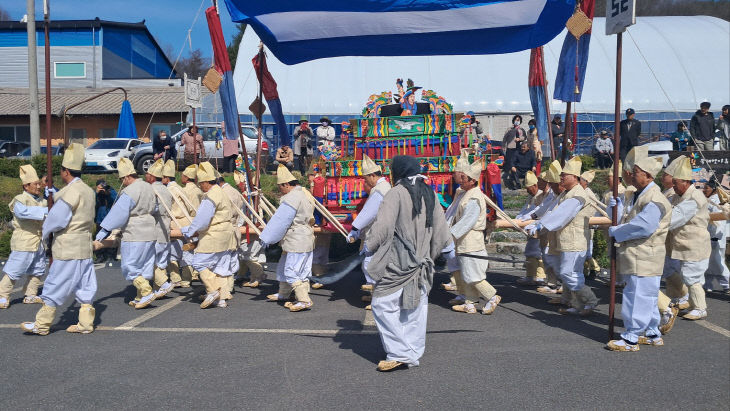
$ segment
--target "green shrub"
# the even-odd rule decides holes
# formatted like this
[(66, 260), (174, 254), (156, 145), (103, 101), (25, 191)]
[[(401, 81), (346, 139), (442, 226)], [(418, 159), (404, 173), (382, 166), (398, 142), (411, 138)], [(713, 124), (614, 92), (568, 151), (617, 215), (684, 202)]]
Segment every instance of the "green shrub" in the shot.
[(0, 258), (5, 259), (9, 257), (11, 251), (10, 248), (10, 242), (12, 235), (12, 230), (5, 230), (0, 233)]
[(608, 254), (606, 237), (605, 236), (605, 231), (600, 229), (594, 230), (593, 247), (593, 257), (598, 263), (601, 267), (606, 268), (610, 268), (610, 257)]
[[(39, 177), (43, 176), (46, 172), (47, 168), (47, 157), (44, 155), (36, 155), (31, 158), (30, 161), (24, 159), (8, 158), (0, 158), (0, 175), (11, 177), (19, 178), (19, 170), (20, 166), (31, 163), (36, 170)], [(54, 175), (59, 175), (62, 161), (62, 156), (52, 156), (53, 172)]]
[(582, 172), (592, 169), (595, 167), (595, 158), (589, 155), (581, 155), (579, 156), (582, 162)]

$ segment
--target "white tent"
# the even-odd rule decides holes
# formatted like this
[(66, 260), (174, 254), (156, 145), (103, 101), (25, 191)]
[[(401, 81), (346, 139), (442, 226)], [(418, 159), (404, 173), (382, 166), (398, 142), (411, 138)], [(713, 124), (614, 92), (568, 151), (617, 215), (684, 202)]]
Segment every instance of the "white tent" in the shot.
[[(342, 57), (322, 59), (289, 66), (285, 65), (268, 53), (269, 70), (277, 82), (284, 114), (296, 115), (301, 114), (359, 114), (371, 94), (395, 90), (395, 78), (413, 78), (416, 84), (435, 91), (451, 102), (457, 112), (471, 110), (481, 113), (531, 112), (527, 83), (529, 63), (529, 50), (521, 52), (499, 55), (410, 57)], [(730, 102), (730, 22), (718, 18), (703, 16), (681, 17), (640, 17), (624, 36), (622, 107), (632, 107), (638, 111), (689, 112), (695, 111), (703, 100), (713, 102), (713, 109)], [(604, 18), (595, 18), (582, 101), (576, 108), (580, 112), (605, 113), (614, 112), (616, 38), (605, 35)], [(250, 59), (256, 54), (259, 40), (254, 31), (249, 29), (241, 42), (234, 77), (239, 113), (249, 115), (248, 106), (257, 94), (258, 85)], [(545, 46), (546, 71), (551, 95), (560, 52), (566, 30)], [(564, 103), (553, 101), (553, 112), (564, 110)]]

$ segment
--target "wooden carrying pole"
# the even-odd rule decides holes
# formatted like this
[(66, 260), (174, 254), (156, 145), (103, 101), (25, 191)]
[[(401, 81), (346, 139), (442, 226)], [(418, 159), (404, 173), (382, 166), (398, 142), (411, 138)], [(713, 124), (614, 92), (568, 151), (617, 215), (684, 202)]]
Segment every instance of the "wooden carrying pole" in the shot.
[[(622, 32), (617, 33), (616, 66), (615, 100), (614, 121), (614, 147), (613, 170), (613, 182), (612, 195), (614, 199), (618, 199), (618, 187), (621, 170), (619, 170), (620, 124), (621, 91), (622, 57)], [(610, 247), (610, 279), (609, 302), (609, 314), (608, 335), (609, 339), (614, 339), (615, 301), (616, 287), (617, 251), (617, 247)], [(612, 207), (611, 223), (612, 227), (618, 225), (618, 212), (617, 207)], [(607, 239), (609, 244), (612, 241)]]

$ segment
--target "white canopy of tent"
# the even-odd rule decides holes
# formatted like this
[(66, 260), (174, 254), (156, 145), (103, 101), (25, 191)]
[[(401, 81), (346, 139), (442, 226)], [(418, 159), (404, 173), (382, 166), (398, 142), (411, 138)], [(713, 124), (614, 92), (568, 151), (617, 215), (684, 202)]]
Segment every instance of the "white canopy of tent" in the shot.
[[(452, 103), (456, 111), (472, 110), (479, 113), (532, 112), (528, 90), (529, 49), (522, 52), (498, 55), (403, 57), (341, 57), (322, 59), (289, 66), (285, 65), (268, 53), (268, 67), (277, 83), (284, 114), (359, 114), (370, 95), (395, 90), (395, 79), (412, 78), (416, 84), (435, 91)], [(633, 107), (636, 111), (685, 112), (697, 110), (701, 101), (712, 101), (714, 110), (730, 102), (730, 22), (718, 18), (705, 16), (675, 16), (669, 17), (640, 17), (623, 37), (623, 71), (622, 108)], [(614, 111), (616, 36), (605, 36), (605, 18), (595, 18), (582, 100), (577, 106), (578, 112), (607, 113)], [(248, 106), (258, 93), (258, 85), (251, 61), (258, 49), (259, 40), (253, 30), (246, 30), (239, 49), (234, 78), (239, 113), (249, 114)], [(566, 30), (545, 46), (545, 60), (550, 97)], [(564, 104), (555, 100), (551, 104), (553, 112), (564, 111)]]

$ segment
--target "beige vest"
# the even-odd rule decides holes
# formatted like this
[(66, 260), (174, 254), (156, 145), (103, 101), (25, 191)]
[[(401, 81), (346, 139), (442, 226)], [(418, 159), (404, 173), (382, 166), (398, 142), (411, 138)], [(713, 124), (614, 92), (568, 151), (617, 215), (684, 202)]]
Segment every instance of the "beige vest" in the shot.
[[(171, 210), (172, 202), (173, 204), (172, 195), (163, 183), (155, 181), (151, 186), (156, 194), (155, 199), (158, 206), (158, 212), (154, 215), (156, 227), (156, 241), (159, 243), (166, 243), (170, 242), (170, 232), (171, 216), (167, 210)], [(164, 201), (164, 206), (160, 203)]]
[(313, 229), (309, 222), (313, 219), (313, 213), (314, 207), (311, 201), (316, 201), (307, 194), (302, 187), (297, 186), (287, 194), (281, 197), (280, 202), (288, 204), (296, 210), (295, 216), (285, 235), (280, 244), (284, 252), (290, 253), (302, 253), (314, 251), (314, 236)]
[(52, 255), (55, 260), (66, 260), (89, 259), (93, 256), (92, 233), (94, 229), (95, 205), (96, 196), (93, 190), (79, 179), (73, 181), (54, 195), (54, 201), (63, 201), (71, 207), (72, 217), (66, 228), (54, 234), (52, 249)]
[(133, 183), (123, 189), (120, 195), (124, 194), (130, 197), (133, 201), (135, 205), (129, 213), (129, 218), (125, 226), (122, 231), (122, 241), (129, 242), (142, 242), (155, 241), (157, 238), (156, 221), (153, 215), (156, 204), (156, 198), (152, 186), (141, 179), (136, 179)]
[(673, 198), (675, 195), (676, 194), (673, 188), (669, 188), (663, 192), (663, 194), (671, 203), (673, 200)]
[(674, 195), (672, 199), (671, 204), (675, 206), (684, 201), (694, 201), (697, 203), (698, 211), (687, 223), (669, 232), (667, 239), (667, 252), (670, 253), (671, 258), (686, 261), (701, 261), (709, 258), (711, 253), (711, 243), (709, 231), (707, 229), (709, 221), (709, 213), (707, 205), (707, 200), (703, 193), (692, 185), (686, 191), (683, 196)]
[(460, 200), (459, 205), (454, 216), (454, 224), (456, 224), (462, 217), (469, 201), (476, 200), (479, 206), (479, 216), (473, 228), (459, 239), (455, 239), (457, 253), (467, 253), (484, 250), (485, 249), (484, 234), (486, 227), (486, 203), (484, 196), (479, 187), (474, 187), (464, 193)]
[[(243, 199), (239, 191), (229, 184), (227, 183), (220, 187), (223, 191), (231, 202), (232, 207), (236, 208), (241, 212), (244, 206)], [(238, 227), (242, 226), (244, 222), (241, 216), (232, 209), (231, 212), (231, 223), (234, 228), (234, 235), (238, 244), (241, 240), (241, 233)]]
[[(188, 202), (192, 203), (184, 193), (182, 188), (176, 182), (172, 181), (166, 185), (172, 199), (172, 208), (171, 206), (172, 217), (178, 224), (171, 223), (171, 228), (176, 229), (190, 225), (192, 220), (192, 217), (195, 213), (195, 209), (188, 205)], [(184, 213), (187, 212), (187, 216), (190, 216), (190, 222)], [(185, 212), (182, 212), (184, 208)]]
[[(33, 252), (37, 251), (41, 240), (43, 221), (41, 220), (20, 219), (13, 215), (12, 225), (13, 231), (10, 243), (11, 251)], [(16, 202), (29, 207), (46, 207), (47, 203), (45, 199), (36, 200), (31, 194), (24, 191), (15, 197), (8, 205), (12, 214)]]
[(671, 218), (671, 205), (664, 196), (658, 186), (655, 184), (645, 189), (636, 202), (628, 212), (627, 209), (632, 199), (628, 197), (625, 205), (621, 224), (629, 222), (649, 204), (653, 203), (659, 208), (661, 215), (659, 227), (650, 237), (623, 242), (617, 249), (617, 263), (620, 274), (642, 276), (658, 276), (662, 274), (666, 252), (666, 239)]
[(183, 188), (183, 192), (184, 192), (188, 199), (195, 208), (196, 211), (199, 206), (201, 201), (204, 196), (204, 194), (200, 188), (192, 182), (188, 182)]
[[(589, 200), (583, 188), (578, 184), (564, 194), (556, 207), (557, 207), (565, 201), (574, 198), (582, 201), (583, 205), (575, 217), (564, 227), (556, 232), (555, 251), (560, 252), (568, 252), (583, 251), (587, 250), (587, 245), (591, 237), (591, 232), (589, 224), (589, 220), (593, 213), (593, 208), (588, 205)], [(551, 242), (550, 246), (553, 248)]]
[(234, 228), (231, 222), (231, 202), (219, 185), (213, 185), (204, 196), (214, 204), (215, 213), (209, 225), (205, 230), (198, 232), (199, 238), (199, 242), (195, 252), (198, 253), (215, 253), (237, 249), (237, 242), (233, 232)]
[[(372, 187), (370, 193), (378, 193), (384, 198), (388, 191), (392, 188), (389, 182), (382, 176), (378, 181), (374, 187)], [(366, 239), (367, 233), (369, 229), (372, 224), (372, 222), (367, 226), (362, 228), (361, 233), (361, 244), (364, 244)]]

